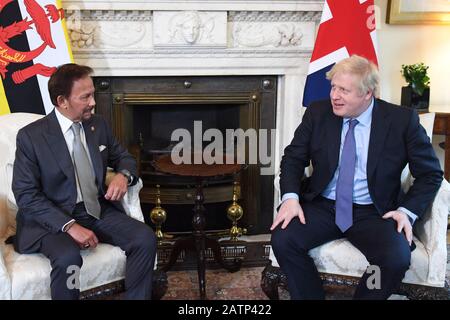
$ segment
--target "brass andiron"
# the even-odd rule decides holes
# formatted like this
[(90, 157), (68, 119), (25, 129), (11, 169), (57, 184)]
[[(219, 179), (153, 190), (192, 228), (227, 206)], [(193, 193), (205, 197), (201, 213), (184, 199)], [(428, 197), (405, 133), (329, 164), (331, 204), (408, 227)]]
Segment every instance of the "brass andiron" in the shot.
[(165, 222), (167, 215), (166, 211), (161, 207), (160, 190), (160, 184), (156, 185), (157, 190), (156, 199), (156, 205), (151, 211), (150, 215), (151, 221), (155, 224), (156, 228), (156, 232), (155, 232), (158, 242), (158, 244), (161, 244), (164, 238), (164, 235), (161, 229), (162, 224)]
[(243, 215), (243, 210), (241, 206), (237, 203), (238, 197), (238, 190), (239, 184), (236, 180), (233, 185), (233, 190), (232, 203), (227, 209), (227, 216), (232, 222), (232, 226), (229, 232), (230, 237), (230, 241), (238, 241), (237, 237), (247, 233), (247, 231), (245, 228), (241, 228), (237, 226), (237, 221), (241, 219)]

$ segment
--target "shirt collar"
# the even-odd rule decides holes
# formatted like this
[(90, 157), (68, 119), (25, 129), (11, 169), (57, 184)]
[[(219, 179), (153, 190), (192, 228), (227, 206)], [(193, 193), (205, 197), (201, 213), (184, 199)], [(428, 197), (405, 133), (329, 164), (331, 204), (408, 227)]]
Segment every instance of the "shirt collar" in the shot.
[(74, 122), (65, 116), (55, 107), (55, 113), (60, 126), (63, 133), (64, 135), (69, 130)]
[[(371, 102), (368, 108), (360, 115), (356, 118), (354, 119), (358, 120), (358, 124), (361, 125), (365, 126), (370, 127), (372, 118), (372, 114), (374, 105), (374, 99), (372, 96)], [(352, 118), (344, 118), (344, 123), (346, 123)]]

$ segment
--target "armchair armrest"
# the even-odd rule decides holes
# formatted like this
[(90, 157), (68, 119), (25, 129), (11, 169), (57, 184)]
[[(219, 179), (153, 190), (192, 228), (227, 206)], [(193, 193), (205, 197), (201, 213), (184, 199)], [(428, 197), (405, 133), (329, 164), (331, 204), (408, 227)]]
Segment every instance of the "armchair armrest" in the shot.
[(414, 226), (414, 233), (424, 246), (428, 254), (429, 261), (428, 283), (440, 283), (444, 286), (447, 261), (447, 231), (448, 217), (450, 210), (450, 184), (444, 179), (430, 207), (423, 218), (417, 221)]
[[(133, 186), (128, 187), (128, 190), (121, 201), (121, 203), (127, 215), (139, 221), (144, 222), (144, 219), (140, 204), (139, 193), (143, 186), (143, 181), (139, 178), (138, 182)], [(109, 185), (110, 181), (114, 177), (116, 173), (109, 171), (108, 170), (106, 178), (106, 185)]]
[(124, 208), (126, 213), (131, 217), (144, 223), (144, 219), (140, 204), (139, 193), (143, 186), (143, 181), (139, 178), (138, 182), (133, 186), (129, 187), (127, 192), (122, 199), (121, 203)]
[(6, 267), (3, 256), (4, 256), (4, 245), (3, 240), (0, 246), (0, 300), (11, 300), (11, 280)]
[[(121, 203), (127, 215), (141, 222), (145, 223), (140, 203), (139, 193), (143, 186), (142, 179), (139, 178), (138, 182), (134, 186), (128, 187), (128, 190), (121, 201)], [(107, 172), (106, 184), (108, 185), (112, 178), (116, 173), (112, 172)], [(157, 270), (157, 265), (158, 257), (156, 255), (154, 265), (154, 270)]]

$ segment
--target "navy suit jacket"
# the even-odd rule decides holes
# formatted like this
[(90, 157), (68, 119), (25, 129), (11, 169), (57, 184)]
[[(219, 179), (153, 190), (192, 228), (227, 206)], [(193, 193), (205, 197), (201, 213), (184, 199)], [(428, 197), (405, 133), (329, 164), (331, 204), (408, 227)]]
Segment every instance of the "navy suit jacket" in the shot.
[[(47, 116), (24, 127), (18, 132), (16, 144), (17, 146), (14, 165), (12, 187), (18, 206), (16, 235), (14, 241), (15, 250), (21, 253), (28, 253), (35, 252), (39, 247), (39, 241), (45, 234), (61, 232), (62, 227), (72, 219), (71, 215), (76, 204), (77, 191), (73, 163), (65, 140), (54, 110)], [(127, 169), (136, 177), (136, 163), (134, 159), (116, 140), (105, 120), (97, 115), (93, 115), (90, 120), (83, 122), (83, 126), (90, 155), (94, 168), (96, 181), (99, 189), (99, 195), (104, 196), (107, 189), (105, 185), (106, 167), (111, 167), (116, 170)], [(125, 212), (119, 202), (112, 202), (120, 211)], [(102, 144), (106, 148), (100, 152), (99, 148)]]
[[(375, 99), (372, 118), (367, 165), (367, 174), (369, 193), (378, 212), (382, 215), (401, 206), (408, 209), (419, 217), (423, 215), (433, 199), (441, 183), (443, 172), (424, 128), (420, 125), (417, 113), (411, 109), (391, 104), (379, 99)], [(306, 111), (290, 145), (285, 150), (281, 163), (280, 186), (282, 195), (291, 192), (299, 193), (300, 201), (310, 201), (321, 194), (331, 180), (338, 165), (342, 125), (342, 117), (336, 116), (333, 112), (330, 99), (312, 104)], [(404, 194), (401, 188), (401, 173), (407, 163), (412, 174), (415, 179), (412, 187)], [(306, 189), (300, 192), (305, 169), (312, 161), (313, 171)]]

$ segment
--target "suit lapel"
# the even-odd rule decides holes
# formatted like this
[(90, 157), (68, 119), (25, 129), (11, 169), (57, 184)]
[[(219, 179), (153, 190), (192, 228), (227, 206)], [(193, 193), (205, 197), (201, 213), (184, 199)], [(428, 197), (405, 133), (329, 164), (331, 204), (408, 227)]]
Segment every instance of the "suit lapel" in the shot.
[(372, 115), (371, 131), (370, 135), (368, 155), (367, 166), (367, 178), (369, 179), (373, 174), (376, 168), (380, 154), (383, 150), (384, 142), (388, 134), (389, 129), (391, 122), (389, 115), (386, 108), (383, 108), (379, 101), (375, 99)]
[(328, 160), (330, 173), (334, 174), (338, 164), (340, 150), (341, 136), (342, 126), (343, 122), (342, 118), (337, 116), (331, 112), (328, 122), (327, 127), (326, 125), (327, 131), (326, 146), (328, 150)]
[(67, 177), (75, 183), (75, 176), (73, 164), (68, 150), (67, 145), (56, 116), (54, 109), (47, 117), (47, 129), (44, 135), (51, 150), (60, 168), (64, 173)]
[(94, 169), (99, 188), (103, 185), (103, 163), (100, 155), (98, 138), (97, 129), (93, 123), (92, 118), (90, 120), (83, 122), (83, 127), (85, 134), (87, 144)]

